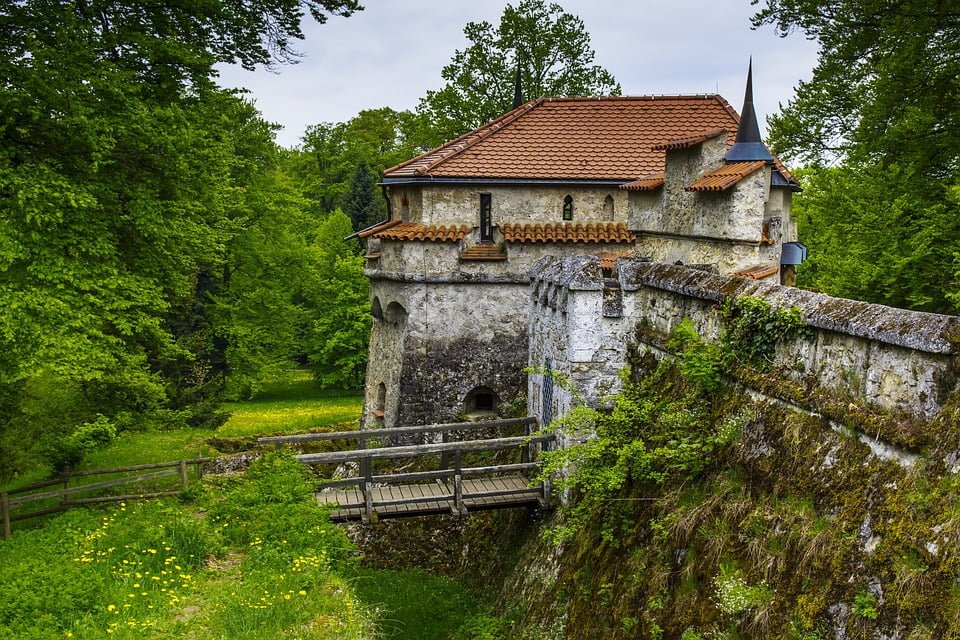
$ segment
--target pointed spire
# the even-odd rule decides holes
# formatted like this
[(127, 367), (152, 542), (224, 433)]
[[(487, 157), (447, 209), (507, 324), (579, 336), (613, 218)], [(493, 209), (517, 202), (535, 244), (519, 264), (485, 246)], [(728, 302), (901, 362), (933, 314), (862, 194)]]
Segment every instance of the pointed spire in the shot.
[(725, 158), (727, 162), (758, 161), (772, 162), (773, 158), (769, 151), (763, 143), (760, 133), (759, 126), (753, 102), (752, 75), (752, 57), (751, 55), (748, 71), (743, 105), (738, 129), (734, 145), (727, 153)]
[(522, 94), (522, 83), (520, 59), (517, 55), (517, 64), (515, 80), (515, 86), (513, 102), (513, 108), (515, 109), (522, 105), (524, 102)]

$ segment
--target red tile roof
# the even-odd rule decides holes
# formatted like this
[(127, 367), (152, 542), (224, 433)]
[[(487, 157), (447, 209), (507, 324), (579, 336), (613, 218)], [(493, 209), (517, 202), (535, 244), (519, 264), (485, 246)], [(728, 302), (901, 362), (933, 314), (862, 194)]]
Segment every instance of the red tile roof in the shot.
[(753, 161), (749, 162), (736, 162), (723, 165), (712, 172), (698, 179), (686, 187), (685, 191), (722, 191), (730, 188), (742, 180), (765, 166), (765, 161)]
[(464, 225), (460, 226), (429, 226), (411, 223), (401, 223), (376, 232), (373, 237), (388, 240), (401, 240), (443, 242), (456, 242), (462, 240), (472, 228)]
[(506, 242), (529, 243), (635, 243), (635, 235), (627, 229), (626, 225), (622, 223), (596, 223), (579, 224), (563, 223), (531, 224), (508, 224), (499, 225), (500, 230)]
[(775, 274), (779, 272), (779, 267), (776, 265), (755, 265), (735, 272), (733, 275), (748, 279), (759, 280)]
[(728, 134), (727, 129), (717, 129), (698, 135), (678, 139), (652, 146), (652, 150), (657, 151), (663, 151), (687, 149), (719, 136)]
[(389, 219), (375, 225), (367, 228), (355, 234), (359, 238), (365, 238), (378, 233), (387, 229), (389, 229), (401, 224), (402, 221), (398, 220), (389, 220)]
[(599, 254), (601, 269), (605, 272), (612, 271), (618, 259), (622, 257), (632, 257), (634, 256), (633, 252), (602, 252)]
[(459, 257), (461, 261), (502, 261), (507, 259), (507, 255), (499, 245), (490, 243), (481, 243), (473, 246), (462, 252)]
[(385, 179), (429, 177), (557, 179), (625, 181), (664, 170), (665, 152), (652, 147), (726, 128), (728, 144), (732, 144), (739, 120), (737, 113), (724, 99), (716, 95), (684, 96), (609, 97), (591, 98), (542, 98), (521, 106), (493, 121), (432, 151), (391, 168), (384, 173)]
[(634, 181), (619, 186), (621, 190), (635, 191), (655, 191), (663, 186), (665, 177), (664, 172), (655, 174), (651, 174)]

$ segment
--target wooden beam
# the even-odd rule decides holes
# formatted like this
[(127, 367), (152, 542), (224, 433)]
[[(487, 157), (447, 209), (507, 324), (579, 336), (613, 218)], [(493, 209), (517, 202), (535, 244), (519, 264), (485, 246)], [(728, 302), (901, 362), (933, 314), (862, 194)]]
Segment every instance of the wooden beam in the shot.
[[(179, 470), (175, 467), (167, 470), (140, 475), (67, 488), (27, 495), (10, 501), (11, 507), (25, 503), (50, 498), (59, 497), (106, 488), (178, 474)], [(174, 465), (179, 466), (178, 462)]]
[(276, 444), (290, 444), (304, 442), (345, 439), (360, 440), (427, 433), (440, 433), (452, 431), (470, 431), (517, 426), (525, 426), (536, 424), (536, 417), (525, 417), (487, 421), (433, 424), (429, 425), (419, 426), (334, 432), (298, 434), (282, 436), (270, 436), (258, 438), (257, 443), (261, 445)]
[(540, 443), (554, 441), (555, 433), (538, 436), (521, 436), (505, 438), (405, 446), (307, 454), (298, 455), (298, 459), (308, 465), (331, 464), (365, 459), (380, 459), (409, 458), (448, 452), (463, 452), (499, 450), (522, 446), (530, 442)]

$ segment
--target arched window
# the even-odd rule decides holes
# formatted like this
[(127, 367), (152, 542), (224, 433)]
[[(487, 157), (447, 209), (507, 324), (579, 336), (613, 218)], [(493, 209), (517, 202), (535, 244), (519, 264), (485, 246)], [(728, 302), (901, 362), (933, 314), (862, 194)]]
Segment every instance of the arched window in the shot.
[(390, 302), (387, 307), (384, 316), (385, 321), (389, 323), (399, 325), (405, 323), (408, 314), (405, 308), (400, 304), (396, 302)]
[(385, 413), (386, 393), (386, 389), (385, 385), (382, 381), (378, 386), (376, 405), (374, 412), (374, 415), (379, 418), (384, 417)]
[(488, 387), (481, 386), (475, 388), (468, 393), (464, 401), (464, 411), (469, 414), (480, 413), (492, 413), (496, 411), (497, 405), (497, 398), (495, 393)]
[(408, 198), (406, 194), (404, 194), (401, 201), (401, 219), (403, 223), (409, 222), (410, 207)]
[(379, 298), (375, 296), (373, 299), (371, 307), (371, 314), (374, 318), (379, 320), (383, 320), (383, 313), (381, 305)]
[(563, 200), (562, 217), (563, 221), (573, 221), (573, 200), (572, 196), (568, 194)]
[(604, 221), (612, 221), (614, 218), (615, 209), (614, 211), (614, 200), (612, 196), (608, 194), (605, 198), (603, 206)]

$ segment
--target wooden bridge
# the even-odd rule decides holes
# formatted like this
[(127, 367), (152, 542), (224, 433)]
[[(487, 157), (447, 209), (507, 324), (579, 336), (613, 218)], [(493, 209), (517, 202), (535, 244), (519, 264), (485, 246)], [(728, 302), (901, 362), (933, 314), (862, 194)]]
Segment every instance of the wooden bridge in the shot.
[[(305, 434), (259, 438), (258, 444), (284, 446), (320, 441), (358, 440), (359, 449), (303, 454), (298, 458), (310, 466), (358, 462), (359, 475), (329, 482), (316, 495), (321, 504), (336, 505), (330, 516), (336, 521), (359, 520), (370, 522), (378, 519), (452, 513), (462, 515), (474, 510), (497, 509), (530, 506), (549, 508), (551, 503), (551, 484), (549, 480), (533, 481), (540, 464), (538, 454), (551, 448), (556, 438), (554, 434), (536, 435), (536, 417), (465, 423), (454, 423), (355, 431)], [(439, 456), (439, 469), (373, 474), (374, 461), (420, 459)], [(488, 460), (470, 467), (464, 459), (476, 452), (510, 451), (519, 452), (519, 461), (492, 465)], [(502, 429), (525, 429), (526, 435), (503, 437), (479, 437)], [(438, 433), (441, 441), (427, 444), (393, 445), (395, 441), (421, 441), (426, 434), (435, 438)], [(370, 441), (379, 442), (381, 446), (369, 447)]]

